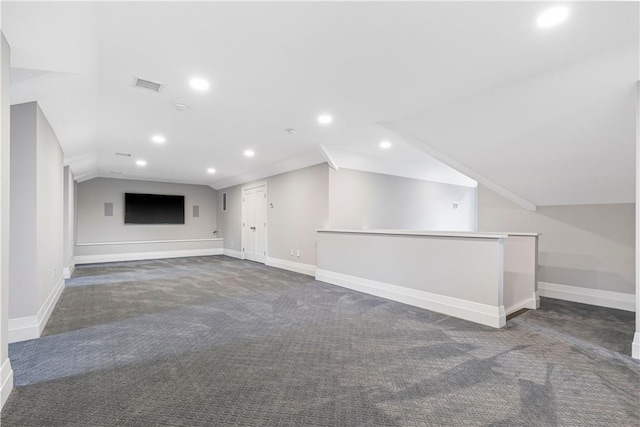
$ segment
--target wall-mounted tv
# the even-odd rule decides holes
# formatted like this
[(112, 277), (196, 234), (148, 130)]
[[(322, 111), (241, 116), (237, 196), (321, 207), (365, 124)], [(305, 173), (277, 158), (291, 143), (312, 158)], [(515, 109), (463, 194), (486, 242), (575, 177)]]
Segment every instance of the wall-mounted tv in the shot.
[(125, 193), (125, 224), (185, 224), (184, 196), (178, 195), (166, 195)]

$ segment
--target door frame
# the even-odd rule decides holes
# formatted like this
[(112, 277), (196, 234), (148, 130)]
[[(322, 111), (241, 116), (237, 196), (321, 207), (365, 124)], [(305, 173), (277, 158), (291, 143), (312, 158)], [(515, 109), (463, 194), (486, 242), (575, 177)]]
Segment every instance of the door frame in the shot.
[(241, 186), (241, 196), (242, 200), (241, 205), (242, 206), (241, 213), (241, 250), (242, 255), (241, 259), (245, 260), (245, 228), (244, 224), (245, 212), (245, 206), (244, 195), (246, 190), (250, 190), (255, 189), (260, 187), (264, 187), (265, 193), (267, 196), (266, 210), (267, 224), (265, 228), (265, 253), (265, 266), (268, 255), (268, 230), (269, 226), (268, 213), (269, 202), (268, 189), (267, 181), (258, 181)]

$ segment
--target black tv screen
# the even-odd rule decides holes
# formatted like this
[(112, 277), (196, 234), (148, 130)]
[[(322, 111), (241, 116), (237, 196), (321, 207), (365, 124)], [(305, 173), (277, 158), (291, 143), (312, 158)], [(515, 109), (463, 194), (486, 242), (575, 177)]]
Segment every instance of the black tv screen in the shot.
[(185, 224), (184, 196), (176, 195), (168, 195), (146, 194), (125, 193), (125, 224)]

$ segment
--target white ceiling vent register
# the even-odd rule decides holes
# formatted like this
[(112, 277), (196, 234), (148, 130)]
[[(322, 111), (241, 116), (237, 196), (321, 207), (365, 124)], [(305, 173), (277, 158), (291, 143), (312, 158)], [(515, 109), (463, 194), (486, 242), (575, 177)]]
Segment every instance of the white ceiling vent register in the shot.
[(159, 92), (162, 86), (162, 84), (161, 83), (143, 79), (139, 78), (135, 78), (135, 86), (155, 91), (155, 92)]

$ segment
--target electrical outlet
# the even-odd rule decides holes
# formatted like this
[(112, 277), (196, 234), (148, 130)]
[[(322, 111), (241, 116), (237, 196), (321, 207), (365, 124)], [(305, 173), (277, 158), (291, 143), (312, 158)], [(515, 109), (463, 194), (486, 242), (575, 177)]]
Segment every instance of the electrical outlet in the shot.
[(300, 252), (299, 248), (296, 252), (296, 256), (299, 257), (300, 257)]
[(292, 256), (294, 256), (294, 249), (291, 249), (290, 254)]

